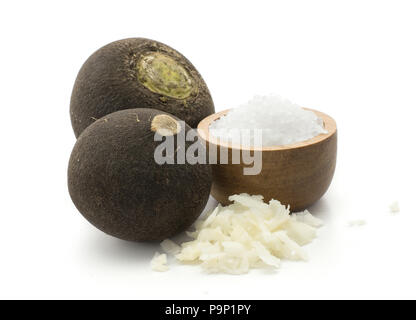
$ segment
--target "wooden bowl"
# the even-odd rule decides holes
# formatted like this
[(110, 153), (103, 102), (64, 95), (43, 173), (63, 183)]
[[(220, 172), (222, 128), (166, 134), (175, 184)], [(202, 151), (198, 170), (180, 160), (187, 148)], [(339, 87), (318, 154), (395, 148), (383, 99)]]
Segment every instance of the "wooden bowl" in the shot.
[[(225, 148), (228, 153), (227, 164), (212, 164), (213, 182), (211, 194), (216, 200), (223, 204), (229, 204), (228, 197), (234, 194), (247, 193), (253, 195), (262, 195), (266, 201), (275, 199), (286, 205), (290, 205), (292, 211), (298, 211), (303, 210), (311, 205), (321, 198), (327, 190), (333, 177), (336, 165), (337, 143), (337, 130), (335, 121), (329, 116), (316, 110), (306, 109), (314, 112), (323, 120), (324, 126), (328, 133), (319, 135), (306, 141), (290, 145), (271, 147), (247, 147), (237, 146), (221, 142), (209, 133), (209, 127), (211, 123), (226, 114), (229, 110), (224, 111), (208, 116), (199, 123), (198, 128), (199, 135), (206, 143), (208, 153), (210, 147), (217, 150), (217, 163), (219, 163), (220, 148)], [(253, 165), (237, 164), (231, 164), (231, 155), (233, 150), (241, 154), (241, 150), (261, 151), (262, 159), (262, 171), (257, 175), (243, 175), (243, 168), (248, 168)]]

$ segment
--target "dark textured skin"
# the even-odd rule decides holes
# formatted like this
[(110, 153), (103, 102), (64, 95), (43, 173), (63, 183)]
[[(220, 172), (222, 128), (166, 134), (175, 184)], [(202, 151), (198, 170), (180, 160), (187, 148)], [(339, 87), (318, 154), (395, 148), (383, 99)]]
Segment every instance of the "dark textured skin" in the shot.
[[(171, 164), (158, 165), (154, 160), (154, 149), (162, 142), (154, 141), (154, 132), (150, 131), (151, 122), (154, 116), (166, 113), (153, 109), (133, 109), (115, 112), (100, 119), (86, 129), (77, 140), (70, 158), (68, 172), (68, 187), (73, 202), (86, 219), (96, 227), (108, 234), (121, 239), (133, 241), (160, 241), (186, 230), (199, 216), (207, 203), (210, 192), (212, 177), (209, 165)], [(186, 126), (186, 132), (191, 128)], [(192, 143), (186, 142), (187, 147)]]
[[(175, 50), (161, 43), (152, 40), (141, 38), (131, 38), (113, 42), (103, 47), (90, 56), (79, 72), (73, 88), (70, 106), (71, 121), (76, 138), (80, 135), (82, 131), (97, 119), (116, 111), (135, 108), (155, 108), (172, 114), (183, 120), (194, 129), (202, 119), (215, 112), (212, 98), (204, 81), (194, 66), (185, 57)], [(196, 93), (183, 100), (164, 96), (150, 91), (138, 80), (137, 63), (142, 55), (152, 51), (157, 51), (175, 58), (190, 74), (197, 83)]]

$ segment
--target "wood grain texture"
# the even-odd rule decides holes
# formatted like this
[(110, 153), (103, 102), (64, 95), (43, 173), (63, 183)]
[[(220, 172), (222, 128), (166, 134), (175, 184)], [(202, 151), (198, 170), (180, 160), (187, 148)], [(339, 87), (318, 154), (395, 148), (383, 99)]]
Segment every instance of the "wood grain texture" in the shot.
[[(272, 147), (250, 148), (218, 142), (216, 138), (209, 134), (209, 125), (230, 110), (226, 110), (209, 116), (200, 122), (198, 126), (198, 132), (207, 145), (208, 151), (210, 147), (217, 148), (218, 162), (221, 147), (228, 151), (228, 164), (212, 164), (213, 176), (213, 183), (211, 191), (212, 196), (222, 204), (229, 204), (228, 197), (233, 194), (246, 193), (254, 195), (263, 195), (266, 201), (277, 199), (286, 205), (290, 205), (292, 211), (299, 211), (307, 208), (321, 198), (327, 190), (332, 180), (336, 166), (337, 144), (337, 129), (335, 121), (329, 116), (316, 110), (308, 109), (314, 112), (323, 119), (325, 128), (329, 133), (319, 135), (306, 141), (289, 145)], [(262, 152), (262, 171), (257, 175), (243, 175), (243, 169), (252, 165), (238, 164), (231, 164), (231, 157), (232, 151), (238, 149), (241, 156), (241, 150), (256, 150)]]

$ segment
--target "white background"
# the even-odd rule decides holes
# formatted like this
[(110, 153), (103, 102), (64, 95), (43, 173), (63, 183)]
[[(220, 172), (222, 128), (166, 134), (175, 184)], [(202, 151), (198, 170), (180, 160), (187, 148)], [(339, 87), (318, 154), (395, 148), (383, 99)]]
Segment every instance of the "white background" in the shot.
[[(224, 1), (3, 1), (0, 5), (0, 93), (1, 111), (0, 122), (1, 144), (0, 171), (0, 298), (161, 298), (193, 299), (370, 298), (415, 298), (416, 242), (415, 178), (416, 38), (416, 5), (414, 1)], [(148, 265), (158, 245), (126, 243), (104, 235), (86, 222), (73, 205), (67, 192), (66, 177), (67, 162), (75, 140), (69, 117), (69, 101), (73, 83), (81, 65), (92, 52), (109, 42), (128, 37), (145, 37), (155, 39), (174, 47), (190, 59), (204, 77), (211, 91), (217, 111), (239, 105), (255, 94), (277, 93), (303, 106), (320, 110), (336, 118), (339, 131), (339, 149), (336, 173), (329, 191), (310, 211), (326, 221), (317, 240), (308, 247), (310, 262), (284, 262), (278, 272), (254, 271), (245, 276), (205, 275), (198, 267), (173, 265), (168, 273), (154, 273)], [(401, 213), (395, 216), (389, 214), (389, 203), (400, 200)], [(349, 228), (348, 220), (366, 219), (366, 226)]]

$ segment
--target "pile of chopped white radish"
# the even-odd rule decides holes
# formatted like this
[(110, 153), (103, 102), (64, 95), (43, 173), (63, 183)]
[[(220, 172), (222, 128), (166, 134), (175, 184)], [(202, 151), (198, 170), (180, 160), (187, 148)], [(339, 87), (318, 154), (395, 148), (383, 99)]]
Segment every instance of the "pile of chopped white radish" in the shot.
[(280, 259), (301, 260), (307, 260), (307, 255), (302, 246), (311, 242), (316, 236), (316, 229), (322, 225), (322, 221), (314, 217), (307, 211), (301, 213), (289, 215), (289, 209), (276, 200), (271, 200), (269, 204), (263, 203), (263, 196), (251, 196), (247, 194), (233, 195), (229, 199), (235, 203), (224, 207), (220, 205), (204, 218), (195, 222), (195, 231), (187, 233), (193, 240), (179, 246), (169, 239), (160, 243), (164, 251), (175, 256), (178, 261), (185, 263), (200, 263), (204, 270), (215, 273), (219, 272), (235, 274), (247, 273), (251, 268), (259, 268), (268, 266), (278, 268), (280, 264)]

